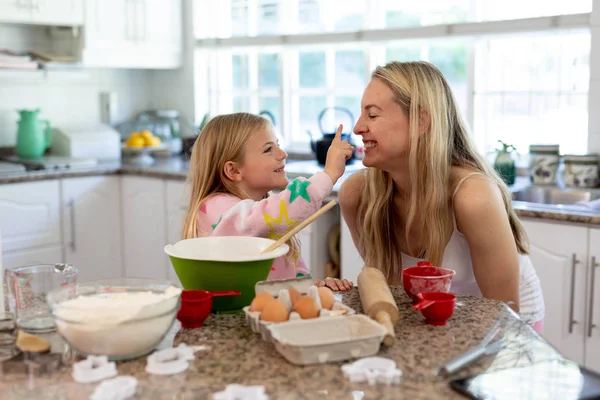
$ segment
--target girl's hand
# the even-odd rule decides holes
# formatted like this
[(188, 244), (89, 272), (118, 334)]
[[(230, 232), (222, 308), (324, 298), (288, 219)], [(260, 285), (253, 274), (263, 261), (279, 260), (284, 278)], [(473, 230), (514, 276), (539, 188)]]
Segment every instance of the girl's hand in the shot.
[(353, 287), (353, 283), (345, 279), (343, 280), (328, 277), (323, 280), (315, 280), (315, 286), (325, 286), (335, 291), (345, 291), (349, 290)]
[(335, 184), (340, 177), (344, 174), (347, 160), (351, 158), (354, 148), (347, 140), (341, 140), (341, 135), (343, 126), (340, 124), (336, 132), (336, 134), (328, 150), (324, 172), (330, 176), (334, 184)]

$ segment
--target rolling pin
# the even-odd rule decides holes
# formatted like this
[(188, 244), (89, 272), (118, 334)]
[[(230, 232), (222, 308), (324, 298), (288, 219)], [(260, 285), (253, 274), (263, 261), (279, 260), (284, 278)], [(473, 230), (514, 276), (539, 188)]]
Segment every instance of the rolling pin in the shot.
[(364, 312), (371, 318), (384, 326), (387, 331), (383, 341), (385, 346), (390, 347), (395, 343), (395, 334), (394, 327), (399, 319), (399, 312), (395, 301), (390, 290), (386, 279), (381, 271), (375, 268), (370, 267), (366, 267), (358, 274), (357, 283)]

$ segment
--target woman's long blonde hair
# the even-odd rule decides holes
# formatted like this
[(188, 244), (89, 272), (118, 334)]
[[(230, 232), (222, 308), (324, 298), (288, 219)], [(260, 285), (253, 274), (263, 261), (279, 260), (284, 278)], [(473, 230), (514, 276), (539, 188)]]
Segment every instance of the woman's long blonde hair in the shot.
[[(203, 128), (193, 146), (188, 176), (188, 182), (190, 189), (190, 201), (185, 220), (182, 235), (183, 239), (194, 238), (201, 234), (198, 230), (198, 213), (203, 202), (210, 197), (219, 194), (225, 193), (234, 195), (242, 199), (248, 199), (247, 195), (228, 179), (224, 172), (225, 164), (229, 161), (243, 164), (245, 145), (252, 135), (259, 130), (269, 128), (270, 122), (261, 116), (248, 113), (232, 113), (213, 117)], [(296, 237), (287, 243), (290, 247), (289, 255), (296, 254), (299, 250), (299, 241)], [(205, 232), (206, 236), (211, 232)]]
[[(434, 265), (441, 265), (445, 247), (452, 232), (451, 211), (448, 206), (448, 198), (451, 188), (450, 176), (452, 167), (457, 166), (480, 172), (496, 183), (501, 191), (518, 252), (526, 255), (528, 251), (528, 241), (524, 230), (511, 205), (511, 196), (506, 185), (497, 174), (477, 152), (461, 116), (450, 87), (440, 71), (431, 63), (419, 61), (415, 62), (392, 62), (376, 68), (372, 75), (372, 79), (378, 79), (389, 87), (394, 95), (394, 100), (408, 116), (409, 124), (408, 175), (410, 179), (410, 193), (407, 193), (408, 207), (405, 223), (405, 242), (409, 243), (409, 233), (416, 217), (424, 236), (423, 247), (417, 257), (429, 260)], [(399, 246), (398, 217), (395, 211), (394, 198), (397, 189), (391, 177), (387, 172), (374, 168), (369, 168), (359, 202), (357, 218), (360, 232), (360, 243), (365, 255), (365, 264), (380, 268), (391, 285), (400, 283), (401, 250)], [(419, 135), (423, 112), (429, 119), (429, 128), (424, 134)]]

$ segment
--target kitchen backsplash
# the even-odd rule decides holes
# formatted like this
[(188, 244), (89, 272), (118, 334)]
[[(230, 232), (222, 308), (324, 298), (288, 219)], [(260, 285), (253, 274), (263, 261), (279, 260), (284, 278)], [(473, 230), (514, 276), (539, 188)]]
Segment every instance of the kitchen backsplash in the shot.
[[(95, 123), (100, 122), (100, 92), (110, 91), (118, 93), (118, 106), (115, 122), (121, 122), (129, 119), (151, 106), (149, 82), (151, 72), (143, 70), (101, 69), (79, 69), (72, 73), (64, 72), (54, 78), (40, 79), (25, 77), (20, 72), (15, 79), (3, 76), (0, 69), (0, 147), (14, 146), (18, 115), (16, 108), (41, 108), (41, 118), (49, 120), (54, 127), (63, 124), (86, 122)], [(17, 51), (23, 51), (31, 49), (49, 49), (50, 40), (45, 27), (33, 26), (24, 27), (0, 23), (0, 49), (5, 48)]]

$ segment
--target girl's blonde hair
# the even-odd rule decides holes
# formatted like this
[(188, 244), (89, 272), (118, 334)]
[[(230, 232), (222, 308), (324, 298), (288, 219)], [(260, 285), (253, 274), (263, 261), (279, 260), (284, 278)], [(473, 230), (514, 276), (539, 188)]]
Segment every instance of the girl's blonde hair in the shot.
[[(409, 233), (418, 212), (420, 228), (424, 236), (423, 247), (416, 256), (430, 261), (434, 265), (441, 265), (445, 247), (453, 230), (448, 198), (450, 191), (450, 175), (453, 165), (480, 172), (496, 183), (500, 189), (518, 252), (526, 255), (528, 251), (528, 241), (524, 230), (511, 205), (511, 196), (506, 185), (497, 174), (477, 152), (461, 116), (450, 87), (440, 71), (431, 63), (419, 61), (415, 62), (392, 62), (376, 68), (371, 77), (386, 84), (393, 91), (394, 100), (408, 116), (409, 124), (408, 175), (410, 179), (410, 188), (404, 234), (408, 244)], [(398, 284), (400, 280), (401, 250), (398, 244), (398, 217), (395, 212), (394, 197), (397, 189), (391, 177), (387, 172), (374, 168), (369, 168), (366, 173), (366, 183), (360, 196), (357, 217), (360, 234), (360, 245), (365, 252), (365, 264), (381, 269), (390, 284)], [(423, 112), (429, 119), (429, 129), (420, 136)]]
[[(243, 199), (248, 198), (246, 194), (235, 185), (224, 173), (225, 164), (229, 161), (240, 163), (244, 162), (245, 145), (254, 133), (262, 129), (270, 128), (270, 122), (261, 116), (248, 113), (232, 113), (213, 117), (203, 128), (193, 146), (188, 177), (188, 183), (191, 189), (189, 206), (184, 223), (182, 235), (183, 239), (194, 238), (198, 236), (198, 213), (203, 202), (213, 195), (227, 193)], [(296, 237), (287, 243), (290, 247), (289, 257), (299, 252), (299, 241)]]

